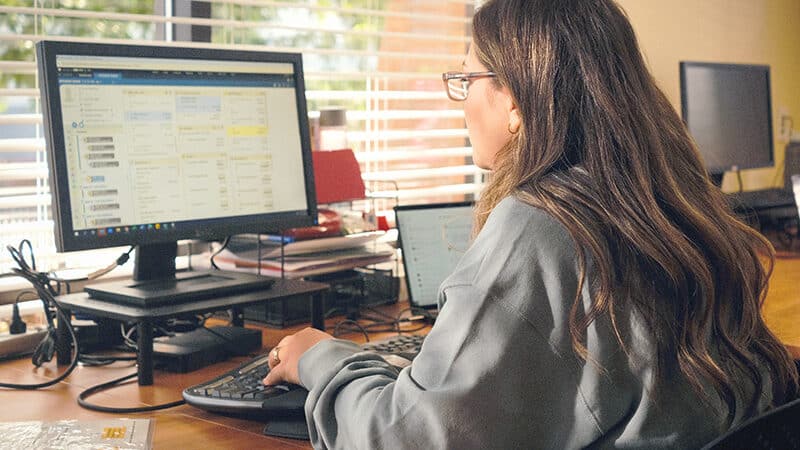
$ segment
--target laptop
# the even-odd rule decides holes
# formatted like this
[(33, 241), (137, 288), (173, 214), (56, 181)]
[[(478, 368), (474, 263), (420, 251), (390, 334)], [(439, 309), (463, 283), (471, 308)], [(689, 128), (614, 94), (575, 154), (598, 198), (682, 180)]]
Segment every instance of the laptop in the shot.
[(458, 202), (399, 206), (394, 207), (396, 223), (406, 282), (409, 302), (412, 307), (436, 310), (439, 287), (445, 278), (451, 274), (471, 242), (473, 202)]

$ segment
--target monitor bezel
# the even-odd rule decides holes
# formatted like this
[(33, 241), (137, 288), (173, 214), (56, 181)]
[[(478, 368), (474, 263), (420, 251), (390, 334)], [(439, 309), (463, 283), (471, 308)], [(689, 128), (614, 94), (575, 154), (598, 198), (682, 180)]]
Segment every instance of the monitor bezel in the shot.
[[(286, 229), (314, 225), (317, 221), (317, 208), (302, 59), (301, 53), (292, 53), (153, 45), (132, 45), (54, 41), (45, 40), (37, 43), (37, 61), (46, 148), (48, 157), (56, 249), (61, 252), (95, 249), (128, 245), (146, 245), (171, 242), (188, 239), (219, 240), (235, 234), (250, 233), (278, 233)], [(68, 178), (60, 95), (57, 72), (56, 59), (57, 55), (128, 57), (170, 59), (187, 59), (279, 63), (291, 63), (294, 68), (295, 92), (305, 184), (306, 208), (301, 210), (219, 218), (202, 220), (185, 228), (162, 229), (157, 232), (107, 234), (103, 239), (74, 236)]]
[[(770, 66), (759, 64), (749, 64), (727, 63), (696, 61), (679, 61), (681, 112), (681, 117), (689, 132), (689, 122), (688, 99), (686, 71), (690, 68), (707, 68), (725, 70), (752, 71), (763, 74), (766, 84), (767, 120), (770, 138), (768, 142), (768, 161), (763, 163), (756, 163), (734, 164), (727, 166), (705, 166), (706, 170), (710, 175), (721, 178), (725, 171), (746, 169), (765, 168), (774, 166), (775, 162), (774, 136), (772, 112), (772, 99)], [(705, 163), (705, 155), (702, 148), (698, 149)]]

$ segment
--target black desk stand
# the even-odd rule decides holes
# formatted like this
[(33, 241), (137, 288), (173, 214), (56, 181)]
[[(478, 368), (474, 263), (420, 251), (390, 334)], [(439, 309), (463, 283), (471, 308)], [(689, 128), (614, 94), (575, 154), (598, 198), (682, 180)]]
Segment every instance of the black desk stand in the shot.
[[(269, 289), (175, 304), (152, 307), (142, 307), (109, 302), (91, 298), (85, 292), (60, 296), (57, 300), (68, 317), (74, 312), (84, 313), (99, 317), (118, 320), (135, 321), (137, 325), (137, 346), (138, 384), (144, 386), (153, 384), (153, 321), (182, 314), (199, 314), (227, 309), (232, 311), (233, 326), (244, 326), (242, 307), (264, 302), (307, 298), (310, 294), (311, 326), (324, 331), (324, 307), (325, 295), (330, 288), (327, 284), (307, 281), (278, 279)], [(66, 324), (58, 322), (56, 347), (58, 364), (70, 364), (70, 338)]]

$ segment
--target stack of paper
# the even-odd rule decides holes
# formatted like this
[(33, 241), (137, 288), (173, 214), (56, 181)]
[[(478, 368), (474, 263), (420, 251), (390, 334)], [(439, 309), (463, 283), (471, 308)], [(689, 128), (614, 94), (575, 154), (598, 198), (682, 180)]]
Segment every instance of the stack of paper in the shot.
[(229, 244), (229, 248), (215, 257), (215, 261), (232, 264), (237, 268), (276, 277), (297, 278), (340, 271), (390, 261), (394, 258), (395, 252), (391, 246), (376, 241), (385, 232), (368, 232), (343, 236), (285, 243), (282, 249), (279, 241), (263, 239), (259, 250), (256, 238), (252, 236), (238, 237)]

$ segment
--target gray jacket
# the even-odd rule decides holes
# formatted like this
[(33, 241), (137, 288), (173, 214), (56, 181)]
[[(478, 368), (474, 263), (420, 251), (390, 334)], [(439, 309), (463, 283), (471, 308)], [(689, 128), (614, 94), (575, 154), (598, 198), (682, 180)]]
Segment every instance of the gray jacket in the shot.
[[(361, 352), (357, 345), (343, 340), (322, 341), (300, 358), (300, 379), (310, 392), (305, 408), (313, 445), (317, 448), (371, 449), (564, 448), (696, 448), (724, 432), (724, 409), (718, 400), (709, 405), (696, 395), (682, 377), (665, 380), (657, 400), (653, 395), (652, 344), (640, 321), (632, 314), (617, 318), (621, 331), (634, 343), (626, 356), (605, 318), (597, 319), (588, 330), (587, 342), (590, 357), (585, 362), (576, 357), (571, 346), (568, 319), (579, 279), (575, 244), (564, 227), (549, 215), (514, 198), (507, 198), (496, 207), (479, 235), (440, 290), (441, 311), (413, 365), (400, 371), (373, 354)], [(591, 300), (586, 282), (582, 294), (584, 306)]]

